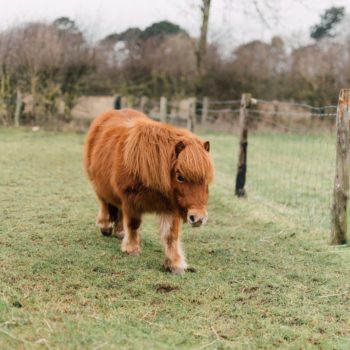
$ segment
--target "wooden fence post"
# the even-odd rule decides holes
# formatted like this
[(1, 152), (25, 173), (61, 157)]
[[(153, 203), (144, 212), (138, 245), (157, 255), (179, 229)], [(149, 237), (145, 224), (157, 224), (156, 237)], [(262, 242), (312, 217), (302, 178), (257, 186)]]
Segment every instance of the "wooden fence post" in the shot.
[(132, 95), (128, 95), (127, 98), (127, 108), (133, 108), (134, 102), (134, 96)]
[(194, 132), (195, 128), (196, 120), (196, 98), (194, 97), (189, 99), (189, 104), (187, 122), (187, 129), (191, 131), (192, 132)]
[(17, 128), (19, 125), (20, 116), (22, 104), (22, 96), (21, 92), (17, 87), (16, 105), (14, 117), (14, 123)]
[(203, 100), (202, 106), (201, 123), (204, 124), (207, 122), (208, 116), (209, 99), (208, 97), (204, 97)]
[(332, 222), (330, 242), (331, 245), (344, 244), (347, 242), (347, 205), (349, 186), (349, 158), (350, 154), (349, 137), (349, 120), (350, 98), (350, 89), (341, 89), (339, 96), (336, 120), (337, 137), (336, 150), (336, 170), (333, 195), (332, 218)]
[(140, 102), (140, 109), (143, 113), (147, 113), (147, 109), (148, 97), (146, 96), (142, 96)]
[(240, 129), (239, 134), (239, 150), (238, 159), (236, 180), (235, 193), (236, 196), (241, 197), (246, 196), (246, 192), (244, 188), (246, 179), (247, 163), (247, 158), (248, 136), (248, 113), (247, 109), (250, 105), (252, 97), (250, 93), (243, 93), (241, 99), (239, 125)]
[(166, 123), (167, 119), (167, 98), (163, 96), (160, 99), (160, 120), (162, 123)]
[(126, 108), (128, 108), (128, 101), (127, 96), (121, 96), (121, 109)]

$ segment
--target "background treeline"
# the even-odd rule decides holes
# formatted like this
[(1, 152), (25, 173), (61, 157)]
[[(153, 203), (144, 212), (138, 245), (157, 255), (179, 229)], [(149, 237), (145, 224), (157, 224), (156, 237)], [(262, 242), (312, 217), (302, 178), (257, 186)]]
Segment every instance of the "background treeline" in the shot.
[(350, 86), (350, 40), (349, 21), (343, 8), (330, 8), (321, 17), (321, 21), (310, 29), (311, 43), (303, 46), (293, 47), (281, 37), (273, 37), (269, 43), (255, 40), (239, 46), (228, 55), (223, 55), (217, 43), (208, 43), (202, 60), (200, 82), (198, 76), (198, 41), (177, 25), (166, 21), (155, 23), (144, 30), (130, 28), (122, 33), (113, 33), (98, 42), (89, 41), (87, 35), (69, 18), (60, 18), (51, 23), (38, 22), (21, 24), (0, 32), (0, 123), (7, 124), (12, 122), (19, 96), (23, 102), (21, 116), (28, 121), (33, 120), (37, 122), (59, 116), (64, 120), (69, 119), (70, 111), (80, 95), (98, 95), (127, 94), (157, 97), (164, 95), (169, 98), (196, 95), (225, 99), (238, 98), (242, 92), (250, 92), (257, 98), (301, 101), (316, 105), (334, 103), (340, 88)]

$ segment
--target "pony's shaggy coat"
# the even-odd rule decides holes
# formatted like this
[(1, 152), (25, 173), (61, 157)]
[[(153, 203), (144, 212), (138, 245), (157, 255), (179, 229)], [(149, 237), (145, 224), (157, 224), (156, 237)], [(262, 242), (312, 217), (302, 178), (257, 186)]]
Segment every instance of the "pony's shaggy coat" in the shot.
[(128, 254), (136, 255), (140, 253), (140, 239), (138, 230), (143, 212), (157, 212), (161, 218), (161, 236), (166, 257), (165, 266), (175, 273), (182, 273), (186, 266), (180, 243), (180, 220), (189, 220), (193, 227), (205, 222), (207, 217), (206, 208), (208, 196), (208, 185), (213, 180), (214, 172), (209, 151), (209, 142), (204, 142), (188, 131), (153, 121), (141, 113), (130, 109), (123, 110), (107, 112), (98, 117), (92, 124), (86, 138), (84, 163), (86, 171), (99, 200), (100, 208), (97, 220), (103, 234), (111, 234), (113, 228), (114, 234), (120, 237), (124, 236), (121, 249)]

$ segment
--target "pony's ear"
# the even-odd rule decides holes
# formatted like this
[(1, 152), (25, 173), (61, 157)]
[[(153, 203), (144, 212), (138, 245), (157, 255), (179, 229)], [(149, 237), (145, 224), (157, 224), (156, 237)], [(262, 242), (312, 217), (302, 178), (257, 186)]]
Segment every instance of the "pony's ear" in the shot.
[(179, 141), (175, 146), (175, 150), (176, 158), (177, 158), (181, 151), (185, 148), (185, 144), (181, 141)]
[(210, 143), (211, 142), (207, 141), (205, 142), (204, 143), (204, 148), (208, 153), (210, 150)]

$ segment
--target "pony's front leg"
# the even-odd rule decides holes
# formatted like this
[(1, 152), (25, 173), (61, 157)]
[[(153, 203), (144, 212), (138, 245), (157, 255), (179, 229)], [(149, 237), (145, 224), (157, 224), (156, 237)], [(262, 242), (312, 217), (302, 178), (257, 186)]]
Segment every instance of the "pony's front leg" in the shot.
[(161, 240), (164, 248), (165, 256), (165, 261), (164, 265), (166, 269), (176, 274), (181, 274), (185, 272), (187, 266), (181, 246), (180, 237), (180, 229), (181, 221), (180, 217), (172, 215), (164, 214), (160, 216), (160, 230)]
[(138, 231), (141, 223), (141, 219), (139, 215), (130, 214), (126, 211), (123, 211), (123, 223), (125, 235), (122, 241), (121, 248), (122, 252), (126, 253), (130, 255), (137, 256), (141, 253), (141, 249), (140, 244), (141, 240), (140, 235)]
[(108, 207), (108, 205), (102, 198), (98, 196), (99, 208), (99, 210), (96, 221), (96, 225), (100, 228), (102, 234), (106, 236), (110, 236), (112, 233), (113, 227), (113, 223), (111, 219)]

